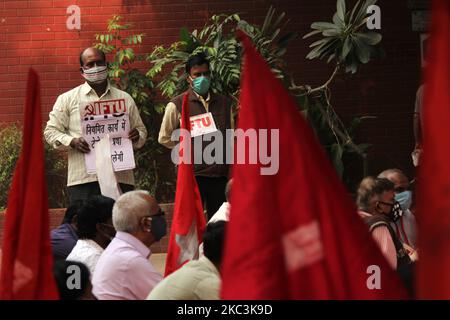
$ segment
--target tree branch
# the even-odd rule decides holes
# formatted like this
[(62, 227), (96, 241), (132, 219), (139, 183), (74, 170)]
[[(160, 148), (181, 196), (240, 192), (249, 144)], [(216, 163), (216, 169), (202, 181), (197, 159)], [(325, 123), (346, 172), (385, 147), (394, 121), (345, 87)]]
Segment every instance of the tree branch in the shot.
[[(300, 96), (307, 95), (315, 92), (320, 91), (327, 88), (328, 86), (332, 81), (336, 75), (340, 67), (340, 64), (338, 63), (335, 68), (332, 74), (328, 80), (322, 85), (318, 87), (312, 89), (308, 88), (306, 92), (298, 96)], [(294, 84), (293, 79), (291, 82), (291, 87), (288, 89), (293, 90), (304, 90), (305, 88), (305, 86), (298, 86)]]

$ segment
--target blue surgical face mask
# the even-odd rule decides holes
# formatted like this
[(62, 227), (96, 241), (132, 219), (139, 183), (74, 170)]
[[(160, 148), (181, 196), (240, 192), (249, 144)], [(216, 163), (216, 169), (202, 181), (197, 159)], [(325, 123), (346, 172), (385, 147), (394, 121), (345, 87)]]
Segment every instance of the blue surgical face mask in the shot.
[(412, 201), (412, 192), (410, 191), (403, 191), (405, 192), (397, 193), (395, 196), (396, 202), (397, 200), (400, 204), (403, 210), (407, 210), (411, 207)]
[(194, 79), (190, 78), (192, 79), (192, 87), (194, 91), (200, 95), (204, 95), (209, 91), (210, 85), (210, 80), (209, 78), (204, 76), (201, 76)]

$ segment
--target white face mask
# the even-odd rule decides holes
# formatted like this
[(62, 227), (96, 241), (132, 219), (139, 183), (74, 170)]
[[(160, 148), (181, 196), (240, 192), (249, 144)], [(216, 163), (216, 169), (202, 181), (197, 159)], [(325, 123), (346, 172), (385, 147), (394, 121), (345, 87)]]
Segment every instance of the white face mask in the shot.
[(95, 66), (89, 69), (85, 70), (83, 68), (83, 76), (88, 82), (93, 83), (100, 83), (106, 80), (108, 76), (108, 73), (107, 66), (99, 66), (95, 65)]

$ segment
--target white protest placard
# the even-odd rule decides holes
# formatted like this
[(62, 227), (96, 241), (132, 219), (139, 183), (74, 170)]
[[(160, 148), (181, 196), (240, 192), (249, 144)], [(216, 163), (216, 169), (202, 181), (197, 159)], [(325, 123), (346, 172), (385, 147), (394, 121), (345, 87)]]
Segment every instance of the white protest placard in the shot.
[(109, 135), (111, 155), (111, 159), (114, 171), (122, 171), (136, 168), (132, 143), (128, 136), (130, 129), (130, 123), (124, 99), (119, 100), (99, 101), (82, 104), (80, 109), (81, 117), (82, 134), (92, 151), (84, 155), (87, 173), (92, 174), (96, 174), (96, 157), (95, 146), (104, 136)]
[(194, 137), (202, 135), (211, 133), (217, 131), (217, 129), (212, 115), (209, 111), (209, 113), (206, 113), (190, 117), (191, 133), (191, 137)]
[(122, 194), (116, 176), (114, 172), (110, 155), (111, 153), (110, 138), (107, 133), (96, 145), (95, 151), (96, 153), (96, 168), (98, 181), (102, 195), (117, 200), (120, 196)]

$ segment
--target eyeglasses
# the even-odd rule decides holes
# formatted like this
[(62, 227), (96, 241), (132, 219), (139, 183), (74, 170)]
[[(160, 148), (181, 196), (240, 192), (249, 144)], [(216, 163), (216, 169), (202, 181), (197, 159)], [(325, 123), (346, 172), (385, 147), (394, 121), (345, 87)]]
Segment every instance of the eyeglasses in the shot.
[(160, 216), (164, 216), (165, 214), (165, 212), (160, 209), (162, 208), (159, 208), (158, 212), (156, 214), (152, 215), (145, 216), (144, 218), (150, 218), (150, 220), (154, 217)]

